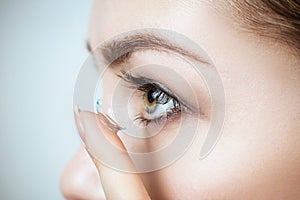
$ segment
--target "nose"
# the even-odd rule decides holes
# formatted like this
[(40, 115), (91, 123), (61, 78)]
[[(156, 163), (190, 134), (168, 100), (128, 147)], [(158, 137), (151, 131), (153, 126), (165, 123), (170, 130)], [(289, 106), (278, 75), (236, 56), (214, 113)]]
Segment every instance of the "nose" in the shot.
[(63, 194), (67, 200), (87, 200), (85, 199), (94, 200), (104, 200), (105, 196), (96, 167), (89, 156), (84, 147), (80, 147), (80, 148), (73, 158), (70, 161), (65, 168), (62, 174), (60, 182), (60, 187)]

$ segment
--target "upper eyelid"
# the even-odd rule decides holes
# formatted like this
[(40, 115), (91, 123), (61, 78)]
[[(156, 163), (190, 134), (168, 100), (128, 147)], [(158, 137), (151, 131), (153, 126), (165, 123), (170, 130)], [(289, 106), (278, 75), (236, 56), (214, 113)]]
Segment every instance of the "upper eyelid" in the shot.
[[(136, 77), (128, 73), (125, 73), (125, 71), (121, 71), (122, 73), (122, 75), (117, 74), (117, 76), (123, 79), (123, 80), (132, 84), (134, 84), (137, 86), (136, 88), (143, 85), (144, 84), (152, 84), (159, 88), (161, 90), (175, 100), (181, 102), (179, 103), (190, 111), (194, 113), (198, 113), (195, 111), (196, 109), (189, 105), (182, 99), (177, 95), (172, 92), (171, 91), (171, 90), (164, 86), (160, 83), (152, 79), (147, 78), (142, 76)], [(137, 81), (142, 80), (144, 82), (142, 83)]]

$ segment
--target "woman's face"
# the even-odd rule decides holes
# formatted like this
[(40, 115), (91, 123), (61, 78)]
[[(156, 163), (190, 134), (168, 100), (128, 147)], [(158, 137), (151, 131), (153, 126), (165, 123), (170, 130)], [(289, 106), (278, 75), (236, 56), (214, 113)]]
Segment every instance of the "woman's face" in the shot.
[[(199, 45), (206, 53), (213, 64), (212, 67), (218, 71), (224, 87), (226, 112), (221, 137), (212, 152), (203, 160), (197, 159), (212, 118), (211, 113), (212, 104), (209, 98), (209, 92), (205, 85), (203, 77), (196, 74), (186, 66), (178, 57), (174, 57), (171, 52), (161, 51), (157, 48), (150, 50), (136, 51), (126, 62), (126, 69), (130, 70), (130, 66), (137, 66), (151, 64), (168, 66), (187, 80), (196, 93), (196, 100), (201, 109), (200, 125), (196, 131), (196, 139), (188, 150), (181, 158), (171, 165), (163, 169), (140, 175), (150, 196), (154, 199), (300, 199), (300, 68), (300, 59), (291, 55), (288, 49), (268, 40), (260, 38), (241, 29), (237, 23), (231, 19), (230, 12), (221, 1), (147, 1), (135, 0), (129, 1), (95, 1), (92, 14), (88, 41), (92, 49), (102, 42), (121, 33), (137, 29), (146, 28), (167, 29), (184, 35)], [(66, 168), (63, 175), (61, 184), (64, 195), (69, 199), (104, 199), (100, 181), (96, 169), (82, 147)], [(161, 135), (151, 141), (152, 146), (162, 146), (172, 138), (172, 130), (177, 127), (176, 120), (170, 120)], [(181, 94), (175, 80), (152, 70), (151, 73), (157, 82), (165, 83), (172, 88), (172, 92)], [(143, 144), (125, 135), (121, 136), (122, 141), (129, 150), (143, 149)], [(109, 99), (111, 95), (110, 88), (118, 82), (117, 78), (108, 80), (104, 85), (104, 98)], [(117, 64), (112, 70), (119, 71), (125, 65)], [(147, 69), (143, 68), (139, 72), (147, 76)]]

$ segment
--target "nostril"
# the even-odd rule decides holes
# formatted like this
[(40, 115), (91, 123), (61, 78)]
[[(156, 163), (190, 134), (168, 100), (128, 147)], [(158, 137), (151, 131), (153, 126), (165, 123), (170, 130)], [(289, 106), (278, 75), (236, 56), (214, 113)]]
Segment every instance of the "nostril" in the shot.
[(62, 174), (60, 182), (60, 187), (62, 192), (66, 199), (71, 200), (82, 200), (80, 199), (98, 200), (105, 199), (105, 197), (97, 170), (93, 163), (88, 154), (82, 146), (79, 150), (66, 166)]

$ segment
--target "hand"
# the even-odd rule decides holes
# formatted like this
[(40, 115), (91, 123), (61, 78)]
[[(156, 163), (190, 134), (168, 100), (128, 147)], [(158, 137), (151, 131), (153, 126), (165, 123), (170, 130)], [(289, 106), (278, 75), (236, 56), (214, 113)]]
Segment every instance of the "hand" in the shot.
[[(87, 146), (86, 148), (96, 167), (100, 176), (101, 182), (103, 186), (106, 197), (106, 199), (111, 200), (151, 200), (142, 181), (138, 174), (132, 174), (115, 170), (108, 167), (104, 165), (99, 161), (96, 158), (91, 150)], [(90, 134), (99, 134), (99, 127), (102, 132), (110, 141), (124, 152), (125, 159), (125, 164), (129, 167), (134, 171), (134, 166), (128, 154), (124, 145), (116, 133), (120, 130), (107, 127), (107, 123), (105, 123), (106, 117), (100, 113), (96, 114), (91, 112), (81, 111), (78, 110), (75, 114), (76, 124), (82, 138), (84, 142), (85, 135)], [(101, 152), (105, 154), (110, 152)]]

